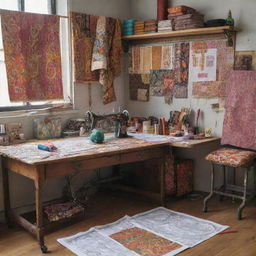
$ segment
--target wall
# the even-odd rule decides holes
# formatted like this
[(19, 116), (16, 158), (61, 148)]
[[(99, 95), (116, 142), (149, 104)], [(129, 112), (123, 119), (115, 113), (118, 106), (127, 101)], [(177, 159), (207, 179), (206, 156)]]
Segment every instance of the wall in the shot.
[[(130, 12), (130, 5), (129, 1), (123, 0), (70, 0), (70, 10), (77, 12), (123, 18), (121, 19), (129, 18)], [(103, 114), (106, 113), (111, 113), (114, 111), (118, 111), (120, 107), (124, 109), (124, 84), (125, 76), (123, 71), (120, 77), (115, 80), (114, 84), (117, 96), (117, 101), (107, 105), (103, 105), (102, 100), (102, 94), (101, 85), (97, 83), (92, 84), (92, 111)], [(11, 172), (10, 177), (11, 186), (10, 191), (12, 203), (12, 207), (17, 208), (28, 205), (30, 209), (30, 204), (34, 202), (33, 187), (32, 181)], [(74, 103), (76, 111), (67, 111), (60, 115), (63, 123), (68, 119), (83, 116), (85, 112), (89, 109), (88, 102), (88, 89), (87, 85), (76, 85), (74, 89)], [(33, 134), (32, 127), (32, 123), (34, 116), (20, 115), (12, 117), (5, 117), (0, 112), (0, 123), (15, 122), (21, 122), (24, 130), (26, 138), (32, 138)], [(50, 200), (59, 197), (61, 194), (63, 185), (65, 184), (64, 178), (60, 178), (48, 181), (44, 188), (44, 200)], [(89, 172), (81, 176), (79, 175), (76, 180), (76, 185), (86, 181), (87, 177), (91, 177), (92, 173)], [(61, 15), (66, 15), (65, 4), (65, 0), (59, 0), (58, 10)], [(0, 214), (3, 209), (2, 186), (0, 186)], [(0, 176), (0, 184), (1, 182), (1, 174)], [(26, 209), (23, 207), (20, 210)]]
[[(231, 9), (235, 21), (235, 25), (243, 30), (238, 33), (236, 49), (239, 50), (256, 50), (256, 31), (255, 24), (256, 18), (254, 14), (254, 11), (256, 7), (256, 0), (224, 0), (226, 1), (220, 0), (211, 1), (205, 0), (171, 0), (168, 6), (183, 5), (191, 6), (206, 15), (204, 20), (220, 18), (226, 18), (229, 9)], [(149, 102), (145, 103), (136, 101), (131, 101), (127, 96), (126, 101), (126, 106), (131, 115), (142, 116), (147, 116), (151, 115), (159, 117), (163, 116), (168, 118), (170, 110), (178, 110), (183, 107), (189, 107), (193, 109), (201, 108), (203, 114), (199, 124), (202, 129), (205, 128), (212, 127), (213, 135), (221, 137), (224, 112), (216, 112), (211, 109), (211, 104), (219, 101), (216, 99), (212, 99), (208, 100), (204, 99), (193, 99), (191, 96), (192, 87), (190, 82), (189, 84), (189, 95), (188, 99), (174, 99), (172, 104), (170, 105), (165, 104), (163, 97), (151, 97)], [(195, 150), (187, 152), (179, 150), (181, 156), (192, 158), (195, 160), (195, 189), (205, 191), (209, 190), (209, 177), (207, 169), (209, 169), (209, 165), (201, 158), (214, 148), (212, 145), (208, 147), (199, 147)], [(131, 0), (131, 11), (133, 18), (140, 20), (146, 20), (156, 18), (156, 0)], [(126, 94), (129, 95), (128, 86), (128, 82), (126, 82)], [(215, 148), (219, 146), (216, 143)]]

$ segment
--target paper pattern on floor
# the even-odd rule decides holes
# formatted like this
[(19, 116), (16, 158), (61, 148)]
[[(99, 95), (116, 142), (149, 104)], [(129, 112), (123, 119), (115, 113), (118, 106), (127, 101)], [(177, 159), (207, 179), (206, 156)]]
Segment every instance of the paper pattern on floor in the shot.
[[(136, 215), (132, 217), (126, 216), (113, 223), (93, 228), (86, 232), (80, 233), (76, 235), (64, 238), (58, 239), (60, 243), (68, 248), (73, 252), (80, 256), (89, 255), (105, 256), (107, 255), (146, 255), (144, 254), (138, 254), (123, 247), (121, 245), (110, 237), (122, 231), (137, 228), (145, 230), (170, 241), (182, 245), (182, 246), (175, 250), (166, 254), (159, 254), (163, 256), (170, 256), (175, 255), (189, 247), (192, 247), (206, 240), (224, 230), (228, 228), (228, 226), (224, 226), (216, 223), (198, 218), (185, 214), (169, 210), (163, 207), (159, 207), (149, 211)], [(111, 251), (111, 249), (119, 250), (116, 254)], [(118, 245), (122, 247), (120, 250)]]

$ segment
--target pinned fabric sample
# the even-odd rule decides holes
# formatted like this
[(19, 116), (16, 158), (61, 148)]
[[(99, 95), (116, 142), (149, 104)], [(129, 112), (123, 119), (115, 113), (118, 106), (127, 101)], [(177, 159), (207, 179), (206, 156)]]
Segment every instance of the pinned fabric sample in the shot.
[(153, 70), (157, 70), (161, 69), (162, 52), (162, 46), (153, 46), (152, 49), (152, 68)]
[(256, 100), (256, 71), (231, 71), (226, 88), (225, 111), (224, 123), (223, 124), (222, 139), (221, 144), (229, 144), (238, 147), (249, 149), (256, 150)]
[(172, 70), (174, 66), (174, 52), (173, 45), (169, 45), (167, 46), (162, 46), (162, 54), (161, 69), (168, 69)]
[(149, 74), (143, 74), (145, 75), (137, 74), (129, 74), (129, 82), (130, 98), (131, 100), (144, 101), (148, 101), (149, 99), (149, 83), (145, 83), (149, 81)]
[(131, 72), (137, 74), (140, 73), (140, 48), (138, 47), (132, 47), (132, 62), (133, 72)]
[(164, 96), (164, 79), (172, 78), (173, 76), (173, 71), (171, 70), (151, 70), (150, 75), (150, 95), (153, 96)]
[[(202, 53), (208, 51), (208, 49), (217, 49), (217, 64), (216, 81), (209, 81), (193, 82), (192, 95), (199, 98), (207, 98), (224, 97), (225, 86), (226, 82), (229, 72), (233, 69), (234, 61), (234, 51), (233, 47), (227, 47), (227, 43), (226, 40), (213, 40), (211, 41), (203, 41), (193, 42), (191, 46), (190, 65), (190, 75), (193, 71), (193, 65), (198, 65), (197, 63), (198, 61), (200, 66), (200, 61), (198, 58), (194, 58), (193, 53), (197, 51)], [(212, 63), (211, 57), (207, 59), (209, 60), (205, 59), (205, 65), (211, 65)]]
[(175, 44), (175, 92), (174, 94), (175, 98), (187, 98), (188, 96), (188, 85), (189, 65), (189, 53), (190, 47), (189, 43), (178, 43), (180, 44)]
[(235, 62), (234, 69), (237, 70), (256, 70), (256, 51), (236, 51), (235, 54)]
[(142, 52), (143, 60), (143, 68), (142, 73), (146, 74), (150, 74), (150, 70), (152, 69), (152, 47), (144, 47), (140, 49), (143, 49), (143, 54)]

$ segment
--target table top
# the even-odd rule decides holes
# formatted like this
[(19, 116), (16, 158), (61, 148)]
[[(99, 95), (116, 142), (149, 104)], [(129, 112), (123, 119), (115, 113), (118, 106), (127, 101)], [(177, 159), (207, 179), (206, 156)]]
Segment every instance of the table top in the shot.
[[(218, 140), (218, 138), (213, 138), (198, 140), (189, 140), (183, 141), (180, 139), (176, 139), (169, 136), (154, 135), (148, 134), (129, 134), (129, 138), (116, 138), (112, 135), (106, 135), (104, 143), (100, 144), (92, 143), (88, 137), (77, 137), (49, 140), (33, 140), (21, 144), (6, 146), (0, 146), (0, 155), (23, 162), (27, 164), (33, 164), (33, 165), (49, 163), (65, 160), (89, 159), (96, 157), (105, 156), (117, 153), (122, 153), (164, 146), (164, 145), (185, 148), (189, 148), (209, 142)], [(52, 143), (57, 147), (57, 150), (53, 152), (44, 151), (37, 148), (37, 144)]]

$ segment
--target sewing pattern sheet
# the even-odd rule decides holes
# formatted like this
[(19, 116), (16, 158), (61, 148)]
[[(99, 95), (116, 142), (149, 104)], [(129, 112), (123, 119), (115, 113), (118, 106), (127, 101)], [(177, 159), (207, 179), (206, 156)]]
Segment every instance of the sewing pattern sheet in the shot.
[(193, 82), (214, 81), (216, 81), (217, 65), (217, 49), (202, 49), (198, 50), (192, 50), (191, 53), (191, 61), (190, 59), (191, 67), (191, 73), (190, 71), (191, 81)]
[[(132, 217), (126, 216), (110, 224), (95, 227), (86, 232), (76, 234), (76, 235), (59, 239), (58, 242), (70, 249), (79, 256), (90, 255), (96, 256), (135, 255), (154, 255), (152, 254), (143, 254), (144, 247), (147, 243), (140, 237), (139, 241), (135, 241), (134, 238), (138, 233), (145, 233), (149, 236), (154, 238), (154, 243), (159, 245), (159, 241), (166, 239), (172, 243), (173, 250), (166, 253), (158, 254), (156, 255), (169, 256), (173, 256), (186, 249), (194, 246), (206, 240), (229, 227), (208, 221), (185, 214), (169, 210), (163, 207), (159, 207), (149, 211), (136, 215)], [(132, 244), (129, 244), (127, 237), (132, 238)], [(136, 251), (127, 249), (127, 248), (132, 248)], [(163, 249), (167, 249), (166, 245)], [(160, 249), (158, 245), (157, 249)], [(165, 240), (165, 245), (167, 244)]]

